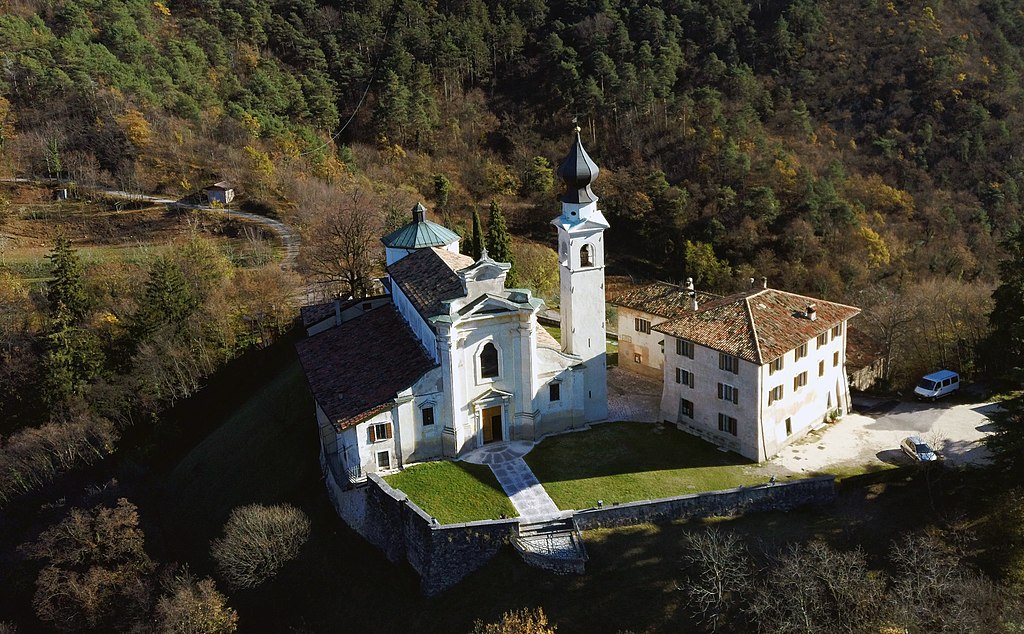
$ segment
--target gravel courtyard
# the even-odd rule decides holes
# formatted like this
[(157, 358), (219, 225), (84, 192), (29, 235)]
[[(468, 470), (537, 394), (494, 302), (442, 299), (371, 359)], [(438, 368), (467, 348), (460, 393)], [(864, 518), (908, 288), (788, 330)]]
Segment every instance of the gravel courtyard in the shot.
[(899, 450), (899, 441), (910, 435), (918, 435), (935, 448), (947, 463), (954, 465), (983, 464), (989, 460), (989, 452), (980, 441), (995, 429), (988, 416), (999, 407), (991, 403), (954, 404), (950, 402), (924, 403), (909, 401), (885, 401), (855, 398), (855, 412), (784, 449), (770, 463), (786, 470), (796, 472), (826, 471), (831, 467), (849, 467), (882, 463), (897, 465), (910, 463), (910, 459)]

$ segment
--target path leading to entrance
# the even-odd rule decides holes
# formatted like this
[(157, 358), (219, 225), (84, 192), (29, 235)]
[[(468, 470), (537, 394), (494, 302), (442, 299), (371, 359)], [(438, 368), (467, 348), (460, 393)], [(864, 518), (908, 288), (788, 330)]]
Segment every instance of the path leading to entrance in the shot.
[(470, 452), (462, 458), (468, 462), (488, 465), (519, 514), (522, 523), (532, 523), (561, 517), (562, 513), (548, 495), (522, 457), (533, 448), (533, 443), (522, 441), (491, 443)]

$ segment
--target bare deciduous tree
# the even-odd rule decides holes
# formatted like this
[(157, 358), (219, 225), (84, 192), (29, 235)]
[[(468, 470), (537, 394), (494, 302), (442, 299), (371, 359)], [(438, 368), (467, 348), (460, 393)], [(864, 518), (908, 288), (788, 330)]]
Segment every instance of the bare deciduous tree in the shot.
[(303, 233), (304, 250), (299, 261), (303, 271), (328, 292), (339, 292), (345, 296), (364, 297), (372, 292), (373, 278), (379, 264), (383, 248), (380, 244), (382, 225), (381, 201), (365, 187), (353, 187), (348, 192), (320, 185), (319, 195), (308, 194), (303, 202), (309, 207), (303, 211), (310, 220)]
[(266, 506), (256, 504), (234, 508), (224, 528), (224, 536), (211, 542), (211, 552), (221, 576), (234, 588), (249, 588), (257, 586), (276, 574), (288, 562), (296, 557), (309, 536), (310, 528), (309, 520), (301, 510), (289, 505)]
[(713, 527), (703, 531), (685, 533), (684, 540), (690, 550), (684, 558), (690, 564), (691, 575), (686, 589), (691, 607), (699, 619), (714, 631), (718, 629), (721, 619), (733, 603), (733, 597), (744, 590), (751, 576), (751, 564), (745, 545), (734, 533), (721, 531)]

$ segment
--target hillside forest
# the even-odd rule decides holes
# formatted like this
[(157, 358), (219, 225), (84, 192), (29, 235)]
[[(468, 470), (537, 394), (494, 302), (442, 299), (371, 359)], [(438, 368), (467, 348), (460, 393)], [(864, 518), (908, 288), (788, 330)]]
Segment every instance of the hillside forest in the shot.
[[(873, 337), (887, 361), (885, 389), (901, 390), (926, 371), (952, 366), (968, 377), (1021, 382), (1024, 353), (1024, 135), (1024, 14), (1013, 0), (0, 0), (0, 216), (0, 507), (114, 451), (120, 439), (197, 393), (221, 367), (284, 336), (302, 299), (372, 294), (384, 263), (380, 236), (406, 222), (413, 204), (424, 201), (433, 219), (459, 232), (469, 253), (480, 248), (481, 223), (499, 241), (508, 225), (513, 280), (557, 303), (557, 272), (550, 221), (559, 211), (558, 165), (576, 128), (601, 172), (593, 188), (608, 219), (609, 274), (620, 283), (693, 278), (699, 290), (737, 292), (766, 277), (770, 286), (862, 307), (855, 327)], [(238, 185), (238, 208), (276, 218), (300, 232), (303, 246), (295, 271), (282, 271), (273, 248), (236, 225), (142, 209), (149, 227), (173, 224), (175, 237), (159, 248), (137, 247), (128, 258), (82, 257), (87, 235), (131, 242), (122, 204), (98, 193), (107, 188), (195, 201), (203, 187), (225, 179)], [(164, 586), (165, 596), (218, 602), (216, 591), (182, 571)], [(108, 508), (78, 520), (136, 529), (136, 510), (107, 499)], [(39, 257), (32, 267), (7, 260), (6, 245), (29, 225)], [(14, 177), (67, 180), (72, 198), (54, 212), (49, 187), (14, 185)], [(150, 586), (137, 610), (152, 614), (157, 594)], [(153, 564), (143, 555), (133, 565), (152, 583)]]

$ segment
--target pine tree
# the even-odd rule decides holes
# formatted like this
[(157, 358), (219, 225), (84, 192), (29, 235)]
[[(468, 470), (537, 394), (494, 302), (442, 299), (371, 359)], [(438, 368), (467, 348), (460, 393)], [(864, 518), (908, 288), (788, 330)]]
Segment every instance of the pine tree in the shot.
[(489, 257), (498, 262), (511, 262), (511, 239), (504, 216), (499, 205), (496, 201), (491, 201), (489, 223), (486, 244)]
[(1004, 247), (1009, 257), (1000, 263), (1001, 283), (993, 293), (994, 306), (989, 318), (992, 331), (989, 340), (990, 362), (993, 369), (1024, 369), (1024, 229), (1018, 229), (1010, 234), (1004, 243)]
[(475, 260), (479, 260), (481, 256), (484, 245), (484, 236), (478, 212), (474, 208), (472, 215), (472, 234), (469, 247), (470, 249), (469, 255)]
[(169, 258), (162, 257), (155, 260), (150, 271), (143, 298), (143, 305), (135, 318), (134, 328), (136, 332), (136, 338), (141, 341), (163, 326), (168, 325), (180, 328), (198, 306), (198, 301), (179, 265)]
[(43, 388), (44, 399), (51, 407), (66, 403), (71, 397), (81, 395), (85, 385), (98, 376), (104, 362), (104, 357), (100, 341), (92, 331), (74, 324), (72, 315), (61, 305), (51, 320), (50, 330), (46, 337), (46, 352), (43, 359), (45, 382)]
[(48, 283), (47, 290), (51, 318), (55, 318), (59, 313), (63, 312), (62, 317), (73, 324), (81, 322), (89, 311), (89, 299), (85, 289), (82, 266), (76, 251), (72, 249), (70, 243), (64, 235), (58, 235), (51, 252), (46, 257), (52, 262), (54, 279)]

